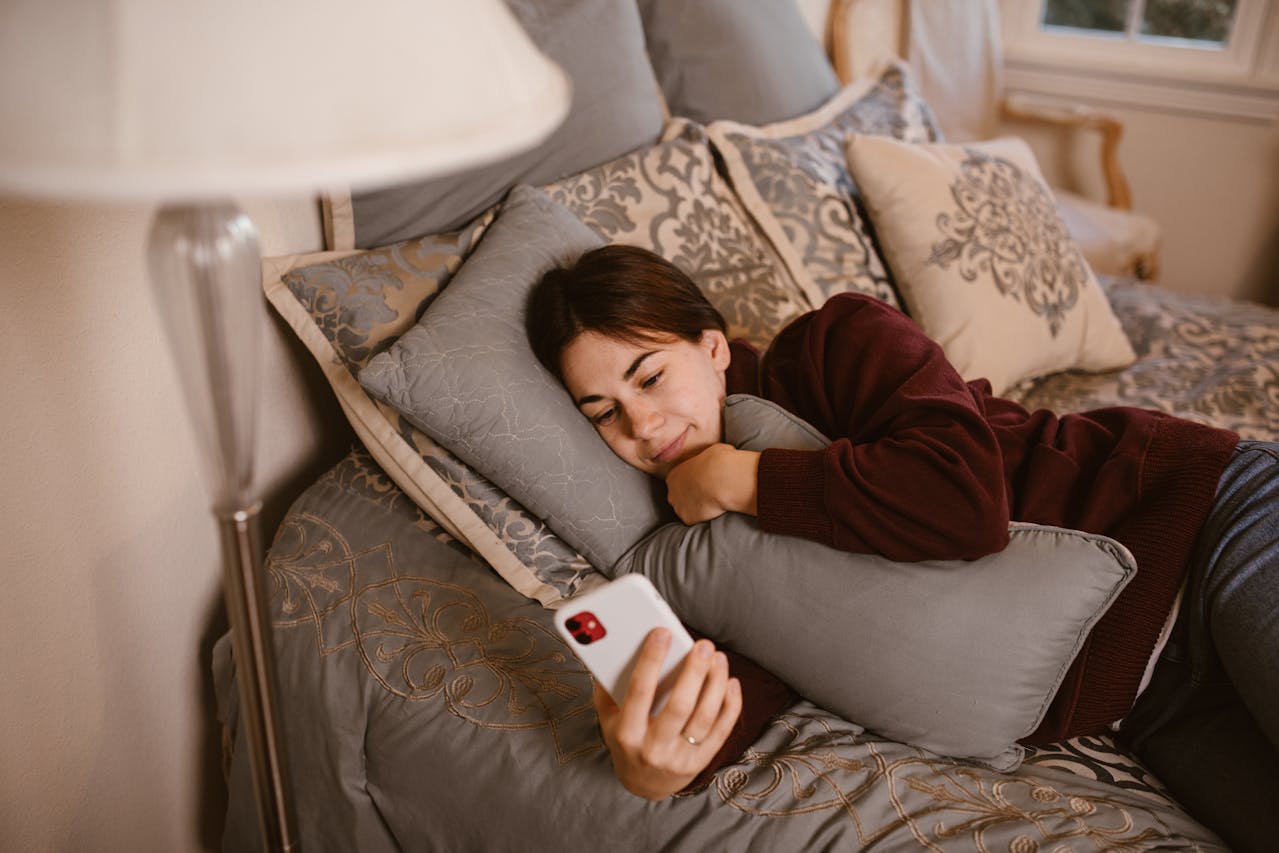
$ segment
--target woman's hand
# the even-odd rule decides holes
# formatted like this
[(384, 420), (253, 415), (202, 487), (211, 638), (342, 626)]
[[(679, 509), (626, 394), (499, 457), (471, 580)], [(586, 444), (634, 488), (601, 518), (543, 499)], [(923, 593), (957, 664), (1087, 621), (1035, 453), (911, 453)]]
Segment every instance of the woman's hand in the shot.
[(628, 791), (651, 800), (660, 800), (683, 789), (704, 769), (726, 741), (740, 713), (742, 702), (740, 682), (729, 676), (727, 658), (707, 640), (699, 640), (686, 657), (663, 709), (656, 715), (650, 717), (661, 667), (670, 645), (670, 631), (660, 628), (652, 630), (645, 639), (622, 706), (618, 706), (596, 682), (593, 698), (605, 742), (611, 754), (616, 775)]
[(725, 443), (716, 443), (674, 467), (667, 476), (668, 501), (683, 522), (690, 525), (715, 518), (727, 511), (734, 511), (752, 515), (757, 515), (757, 475), (760, 456), (758, 452), (739, 450)]

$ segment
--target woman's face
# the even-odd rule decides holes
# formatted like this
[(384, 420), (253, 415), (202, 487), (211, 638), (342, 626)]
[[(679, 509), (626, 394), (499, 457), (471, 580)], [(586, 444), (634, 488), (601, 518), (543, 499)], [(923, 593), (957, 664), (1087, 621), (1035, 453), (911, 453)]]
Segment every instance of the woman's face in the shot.
[(725, 335), (717, 330), (705, 330), (697, 343), (679, 339), (630, 343), (587, 331), (576, 337), (562, 353), (561, 364), (565, 385), (577, 405), (617, 456), (638, 469), (662, 478), (677, 464), (721, 440), (725, 374), (731, 356)]

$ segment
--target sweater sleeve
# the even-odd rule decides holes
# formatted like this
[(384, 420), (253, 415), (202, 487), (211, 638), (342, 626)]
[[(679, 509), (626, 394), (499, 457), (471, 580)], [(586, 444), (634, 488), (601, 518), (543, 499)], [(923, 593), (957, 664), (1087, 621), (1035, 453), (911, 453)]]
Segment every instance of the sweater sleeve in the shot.
[(850, 552), (878, 553), (895, 560), (973, 559), (1002, 549), (1007, 544), (1009, 513), (1000, 448), (979, 399), (952, 367), (938, 346), (901, 312), (869, 297), (849, 294), (833, 297), (826, 305), (791, 324), (779, 336), (763, 361), (762, 394), (807, 420), (833, 440), (825, 451), (766, 450), (761, 457), (758, 475), (758, 517), (765, 531), (801, 536)]

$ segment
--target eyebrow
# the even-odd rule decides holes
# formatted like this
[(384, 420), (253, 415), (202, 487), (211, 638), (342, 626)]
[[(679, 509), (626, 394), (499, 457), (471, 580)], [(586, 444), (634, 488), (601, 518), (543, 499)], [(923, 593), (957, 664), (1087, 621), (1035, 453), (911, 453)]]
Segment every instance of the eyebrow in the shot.
[[(638, 370), (644, 361), (650, 356), (656, 354), (657, 350), (653, 350), (642, 353), (635, 359), (624, 373), (622, 378), (625, 380), (630, 380)], [(584, 395), (576, 401), (578, 407), (580, 408), (585, 405), (603, 400), (602, 395)]]

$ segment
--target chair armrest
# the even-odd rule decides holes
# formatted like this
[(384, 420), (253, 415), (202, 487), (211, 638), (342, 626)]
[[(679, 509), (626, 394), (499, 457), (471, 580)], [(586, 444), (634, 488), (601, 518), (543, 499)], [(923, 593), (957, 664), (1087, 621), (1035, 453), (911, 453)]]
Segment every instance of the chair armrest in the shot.
[(1118, 159), (1118, 147), (1123, 131), (1123, 122), (1114, 116), (1080, 104), (1057, 105), (1038, 102), (1014, 95), (1004, 99), (1001, 104), (1002, 115), (1008, 119), (1096, 131), (1101, 138), (1100, 161), (1107, 188), (1107, 204), (1112, 207), (1129, 211), (1132, 207), (1131, 194), (1128, 182)]
[(829, 0), (825, 24), (824, 47), (842, 86), (847, 84), (854, 78), (848, 40), (848, 18), (854, 0)]

